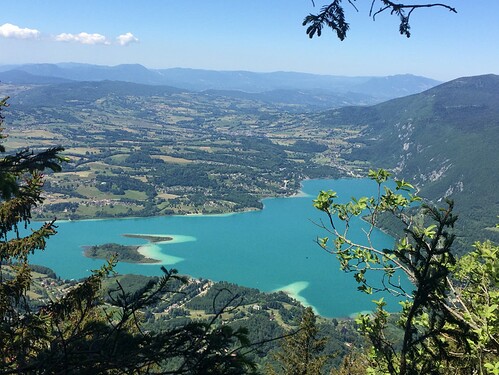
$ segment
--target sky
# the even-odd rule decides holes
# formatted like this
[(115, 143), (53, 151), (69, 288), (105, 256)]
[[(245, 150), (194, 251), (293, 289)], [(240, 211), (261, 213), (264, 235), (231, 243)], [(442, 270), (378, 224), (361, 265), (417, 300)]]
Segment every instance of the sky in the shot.
[[(309, 39), (301, 23), (307, 14), (318, 11), (327, 1), (315, 0), (315, 7), (310, 0), (69, 0), (13, 0), (3, 3), (0, 15), (0, 65), (11, 64), (76, 62), (104, 65), (141, 64), (149, 68), (170, 68), (177, 67), (219, 70), (243, 70), (260, 72), (289, 71), (348, 76), (380, 76), (409, 73), (445, 81), (459, 77), (492, 73), (499, 75), (499, 0), (446, 0), (447, 4), (456, 8), (457, 15), (441, 8), (421, 9), (413, 12), (411, 25), (412, 35), (409, 39), (399, 34), (397, 18), (386, 13), (378, 15), (374, 22), (369, 16), (370, 0), (355, 0), (358, 12), (344, 0), (347, 20), (350, 24), (350, 30), (345, 41), (339, 41), (332, 31), (325, 30), (320, 38)], [(411, 4), (423, 1), (412, 0)]]

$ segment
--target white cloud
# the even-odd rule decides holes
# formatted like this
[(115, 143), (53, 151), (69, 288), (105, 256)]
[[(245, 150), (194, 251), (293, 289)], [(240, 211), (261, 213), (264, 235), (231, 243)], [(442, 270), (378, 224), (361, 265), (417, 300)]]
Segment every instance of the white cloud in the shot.
[(139, 42), (139, 39), (134, 36), (131, 32), (128, 32), (128, 33), (120, 35), (116, 38), (119, 45), (124, 46), (129, 45), (127, 44)]
[[(112, 41), (102, 34), (81, 32), (77, 34), (67, 33), (61, 33), (52, 37), (52, 40), (60, 42), (68, 42), (79, 43), (87, 45), (111, 45)], [(36, 39), (40, 37), (41, 33), (39, 30), (20, 27), (9, 23), (6, 23), (0, 26), (0, 38), (31, 39)], [(130, 32), (118, 36), (115, 43), (121, 46), (126, 46), (130, 44), (139, 42), (139, 39)]]
[(110, 43), (105, 36), (97, 33), (91, 34), (84, 32), (77, 34), (64, 33), (58, 34), (55, 38), (56, 41), (67, 42), (75, 42), (83, 44), (92, 45), (100, 44), (109, 45)]
[(39, 37), (41, 31), (35, 30), (37, 29), (21, 28), (18, 26), (8, 23), (6, 23), (0, 26), (0, 37), (8, 38), (25, 39), (35, 39)]

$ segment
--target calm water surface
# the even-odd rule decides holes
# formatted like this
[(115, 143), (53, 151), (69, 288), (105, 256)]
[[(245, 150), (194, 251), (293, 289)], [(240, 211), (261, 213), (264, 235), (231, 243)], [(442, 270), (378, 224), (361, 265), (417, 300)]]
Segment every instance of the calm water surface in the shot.
[[(359, 311), (372, 309), (372, 298), (356, 291), (357, 286), (351, 274), (342, 273), (334, 256), (327, 254), (314, 242), (315, 238), (328, 235), (315, 224), (326, 217), (312, 207), (312, 201), (319, 191), (331, 189), (346, 199), (355, 196), (374, 194), (376, 187), (369, 179), (342, 179), (337, 180), (310, 180), (303, 183), (303, 193), (300, 197), (264, 199), (264, 210), (229, 215), (183, 216), (62, 222), (58, 223), (58, 234), (50, 239), (46, 250), (33, 255), (32, 262), (49, 266), (63, 278), (78, 278), (90, 275), (90, 270), (98, 268), (104, 261), (89, 259), (83, 256), (82, 246), (103, 244), (112, 242), (128, 245), (145, 245), (147, 252), (161, 260), (169, 267), (177, 268), (179, 273), (220, 281), (224, 280), (264, 291), (285, 290), (316, 309), (323, 316), (347, 316)], [(160, 266), (156, 264), (132, 264), (120, 263), (117, 268), (118, 272), (151, 275), (161, 275)], [(123, 237), (123, 234), (147, 234), (172, 235), (174, 241), (152, 245), (141, 239)], [(391, 247), (393, 239), (378, 230), (375, 234), (375, 241), (381, 246)], [(359, 221), (352, 235), (358, 238), (362, 237), (361, 227), (366, 225)]]

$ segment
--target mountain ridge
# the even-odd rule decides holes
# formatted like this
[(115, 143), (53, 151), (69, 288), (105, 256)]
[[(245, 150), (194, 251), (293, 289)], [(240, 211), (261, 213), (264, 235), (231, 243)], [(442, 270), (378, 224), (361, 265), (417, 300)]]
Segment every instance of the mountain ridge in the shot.
[(222, 71), (182, 68), (158, 69), (149, 69), (139, 64), (124, 64), (113, 66), (96, 65), (75, 63), (61, 63), (57, 64), (31, 64), (9, 65), (0, 66), (0, 73), (14, 70), (26, 72), (34, 76), (53, 77), (79, 81), (113, 80), (152, 85), (164, 85), (173, 86), (194, 91), (213, 90), (237, 90), (254, 93), (285, 89), (306, 90), (313, 90), (317, 89), (326, 90), (339, 94), (351, 92), (375, 97), (377, 102), (400, 96), (417, 92), (434, 86), (441, 82), (429, 78), (410, 75), (398, 75), (383, 77), (351, 77), (292, 72), (279, 72), (261, 73), (245, 71)]
[(499, 75), (483, 75), (471, 77), (463, 77), (440, 85), (418, 94), (392, 100), (369, 107), (346, 107), (324, 113), (322, 117), (323, 124), (330, 127), (346, 125), (364, 126), (363, 135), (358, 140), (361, 146), (353, 149), (349, 159), (369, 161), (372, 166), (391, 168), (397, 174), (416, 183), (422, 195), (437, 204), (447, 198), (455, 200), (457, 212), (463, 218), (457, 223), (460, 228), (466, 227), (476, 234), (473, 239), (499, 238), (498, 233), (485, 230), (483, 223), (489, 228), (495, 226), (499, 204), (496, 188), (499, 184), (499, 175), (496, 168), (499, 163), (497, 148), (499, 141), (499, 109), (496, 104), (499, 100)]

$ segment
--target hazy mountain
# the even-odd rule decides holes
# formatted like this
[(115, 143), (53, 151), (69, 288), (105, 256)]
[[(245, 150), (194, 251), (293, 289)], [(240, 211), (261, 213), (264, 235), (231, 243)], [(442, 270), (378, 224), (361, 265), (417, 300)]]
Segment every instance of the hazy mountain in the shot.
[(11, 105), (21, 105), (24, 107), (60, 107), (88, 105), (99, 99), (107, 97), (148, 96), (160, 96), (183, 92), (185, 90), (167, 86), (159, 86), (145, 85), (127, 82), (113, 81), (94, 81), (92, 82), (74, 82), (36, 87), (18, 94), (10, 99)]
[(447, 197), (456, 200), (456, 210), (461, 216), (460, 224), (475, 232), (474, 239), (490, 237), (499, 238), (499, 232), (491, 230), (484, 230), (483, 226), (493, 227), (497, 220), (499, 205), (497, 190), (499, 183), (498, 167), (499, 163), (499, 75), (487, 75), (457, 79), (419, 94), (393, 100), (370, 107), (347, 107), (323, 114), (324, 124), (328, 126), (349, 125), (366, 125), (363, 140), (365, 146), (354, 150), (350, 157), (354, 159), (364, 159), (377, 166), (394, 168), (398, 174), (416, 182), (421, 189), (421, 194), (437, 202)]
[(320, 110), (355, 105), (368, 105), (376, 103), (380, 101), (372, 96), (355, 93), (335, 93), (325, 90), (320, 89), (314, 90), (303, 90), (281, 89), (279, 90), (274, 90), (257, 93), (252, 93), (236, 90), (206, 90), (202, 92), (207, 95), (230, 98), (235, 98), (259, 101), (268, 104), (284, 105), (290, 111), (294, 111), (299, 112), (313, 110)]
[(304, 90), (317, 89), (325, 89), (338, 92), (344, 92), (354, 85), (366, 82), (370, 77), (349, 77), (318, 75), (305, 73), (287, 72), (260, 73), (244, 71), (217, 71), (197, 69), (174, 68), (168, 69), (156, 70), (166, 80), (175, 86), (188, 88), (192, 90), (207, 90), (211, 89), (220, 90), (239, 90), (254, 93), (275, 90), (281, 90), (300, 89)]
[(105, 66), (85, 64), (69, 63), (63, 63), (61, 64), (26, 64), (13, 67), (9, 65), (7, 69), (0, 67), (0, 71), (4, 71), (12, 69), (29, 73), (36, 76), (57, 77), (77, 81), (96, 81), (109, 80), (122, 81), (145, 84), (164, 84), (158, 74), (138, 64), (126, 64), (114, 66)]
[(157, 70), (171, 85), (196, 90), (218, 89), (223, 90), (239, 90), (247, 92), (261, 92), (277, 90), (291, 90), (295, 89), (304, 90), (322, 90), (337, 93), (354, 93), (366, 95), (381, 99), (392, 98), (417, 93), (435, 86), (441, 82), (422, 77), (407, 75), (399, 75), (384, 77), (348, 77), (289, 72), (258, 73), (243, 71), (214, 71), (176, 68), (172, 69)]
[(0, 83), (19, 84), (50, 84), (66, 82), (70, 82), (70, 80), (58, 77), (34, 75), (24, 71), (12, 69), (4, 72), (0, 72)]
[[(110, 97), (120, 98), (139, 96), (145, 97), (169, 95), (179, 93), (185, 93), (187, 98), (203, 97), (208, 101), (222, 98), (228, 101), (241, 100), (248, 100), (253, 102), (277, 105), (284, 111), (297, 112), (320, 110), (348, 105), (364, 105), (376, 102), (374, 98), (360, 94), (336, 94), (321, 90), (300, 91), (296, 90), (277, 90), (260, 93), (250, 93), (232, 90), (208, 90), (201, 92), (195, 92), (169, 86), (149, 85), (118, 81), (70, 81), (59, 84), (49, 84), (50, 80), (59, 81), (65, 81), (61, 78), (43, 77), (31, 75), (22, 71), (20, 75), (23, 80), (22, 84), (31, 79), (42, 84), (45, 79), (45, 85), (36, 85), (30, 89), (26, 89), (12, 96), (10, 103), (16, 105), (21, 105), (29, 107), (40, 107), (75, 106), (88, 105), (99, 99)], [(12, 71), (0, 73), (0, 75), (12, 75)]]
[[(61, 63), (59, 64), (32, 64), (0, 66), (0, 72), (5, 72), (13, 70), (25, 72), (37, 77), (53, 77), (79, 81), (93, 81), (110, 80), (155, 85), (167, 85), (195, 91), (212, 90), (235, 90), (253, 93), (258, 93), (279, 90), (319, 90), (348, 96), (347, 102), (358, 94), (373, 98), (369, 103), (380, 102), (387, 99), (420, 92), (438, 84), (439, 82), (428, 78), (409, 75), (398, 75), (386, 77), (348, 77), (289, 72), (258, 73), (245, 71), (216, 71), (196, 69), (186, 69), (180, 68), (153, 70), (138, 64), (126, 64), (114, 66), (106, 66), (72, 63)], [(28, 83), (39, 83), (39, 80)]]
[(384, 96), (387, 99), (391, 99), (395, 97), (401, 97), (422, 92), (435, 86), (440, 83), (434, 80), (423, 77), (407, 74), (384, 77), (373, 77), (366, 81), (358, 84), (352, 87), (351, 90), (357, 92), (361, 92), (365, 94), (380, 97)]

